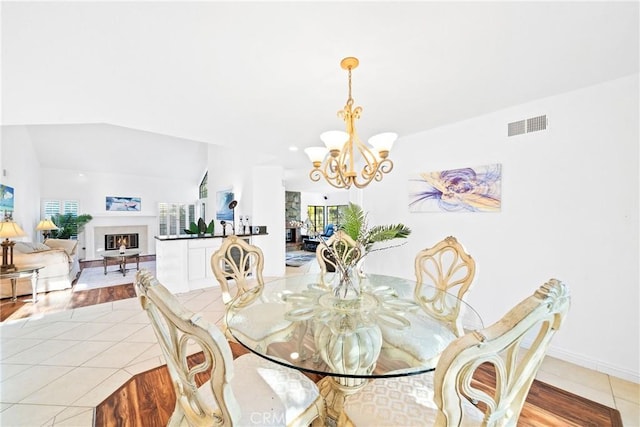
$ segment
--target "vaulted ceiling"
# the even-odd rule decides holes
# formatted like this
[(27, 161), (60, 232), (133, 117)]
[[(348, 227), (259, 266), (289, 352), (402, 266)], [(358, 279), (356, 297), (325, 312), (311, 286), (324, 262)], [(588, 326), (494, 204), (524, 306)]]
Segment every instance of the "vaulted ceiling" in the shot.
[[(3, 2), (1, 6), (2, 32), (2, 125), (27, 125), (42, 166), (66, 169), (102, 170), (107, 163), (113, 172), (132, 173), (122, 161), (124, 155), (136, 155), (144, 164), (140, 172), (199, 178), (206, 144), (219, 144), (265, 155), (264, 162), (282, 164), (291, 180), (306, 175), (310, 164), (301, 149), (320, 144), (319, 133), (344, 126), (335, 113), (344, 106), (347, 96), (347, 73), (338, 66), (342, 57), (357, 56), (361, 64), (353, 73), (353, 98), (364, 110), (356, 128), (363, 140), (380, 131), (395, 131), (402, 136), (639, 72), (638, 2), (210, 2), (47, 2)], [(166, 155), (179, 149), (179, 155)]]

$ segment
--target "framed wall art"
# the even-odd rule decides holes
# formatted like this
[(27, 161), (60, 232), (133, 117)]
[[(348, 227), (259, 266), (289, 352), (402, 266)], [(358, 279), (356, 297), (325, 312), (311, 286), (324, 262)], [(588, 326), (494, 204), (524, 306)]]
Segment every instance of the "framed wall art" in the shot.
[(413, 174), (409, 179), (409, 212), (499, 212), (501, 208), (501, 164), (492, 164), (482, 166)]
[(124, 197), (106, 196), (106, 211), (141, 211), (141, 198), (137, 197)]
[(229, 189), (216, 192), (216, 220), (233, 221), (233, 209), (228, 206), (234, 199), (234, 195), (233, 191)]
[(0, 212), (2, 213), (2, 217), (0, 220), (12, 219), (13, 215), (14, 207), (14, 188), (4, 185), (0, 184)]

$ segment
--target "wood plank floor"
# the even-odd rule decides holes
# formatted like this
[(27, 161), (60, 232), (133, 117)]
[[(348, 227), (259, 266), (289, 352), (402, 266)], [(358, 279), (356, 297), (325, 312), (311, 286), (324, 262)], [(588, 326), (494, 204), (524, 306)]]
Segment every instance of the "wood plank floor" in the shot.
[(69, 289), (38, 294), (38, 301), (36, 305), (30, 302), (25, 302), (20, 298), (13, 303), (10, 298), (0, 300), (0, 322), (7, 320), (15, 320), (29, 317), (36, 314), (40, 315), (107, 302), (111, 302), (123, 299), (136, 297), (135, 290), (133, 284), (115, 286), (83, 291), (73, 292), (73, 288)]
[[(18, 297), (17, 301), (13, 302), (8, 298), (0, 299), (0, 322), (25, 318), (35, 315), (40, 315), (107, 302), (112, 302), (117, 300), (135, 297), (135, 290), (132, 284), (109, 287), (84, 291), (72, 292), (77, 281), (77, 277), (72, 284), (72, 288), (68, 289), (38, 294), (38, 303), (34, 304), (30, 301), (25, 301), (29, 296)], [(83, 261), (80, 268), (102, 267), (102, 261)], [(140, 262), (155, 261), (155, 255), (140, 256)]]

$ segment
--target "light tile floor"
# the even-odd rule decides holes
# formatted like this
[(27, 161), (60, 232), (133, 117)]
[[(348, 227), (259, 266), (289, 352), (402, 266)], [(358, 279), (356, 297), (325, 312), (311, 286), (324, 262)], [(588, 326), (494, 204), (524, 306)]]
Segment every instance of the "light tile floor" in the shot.
[[(135, 298), (3, 323), (0, 327), (0, 426), (14, 426), (93, 426), (93, 409), (134, 375), (165, 363), (146, 315)], [(538, 375), (540, 380), (606, 405), (620, 410), (625, 427), (640, 427), (640, 385), (590, 370), (547, 356)], [(203, 313), (205, 318), (220, 325), (224, 310), (218, 287), (179, 295), (179, 299), (191, 310)], [(288, 274), (304, 273), (305, 268), (288, 268)]]

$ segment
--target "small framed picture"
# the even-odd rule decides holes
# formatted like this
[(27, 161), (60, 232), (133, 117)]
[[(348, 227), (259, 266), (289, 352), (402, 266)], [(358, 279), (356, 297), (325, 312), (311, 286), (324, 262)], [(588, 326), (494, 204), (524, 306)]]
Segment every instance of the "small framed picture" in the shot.
[(106, 196), (106, 211), (141, 211), (141, 198), (137, 197), (122, 197)]

